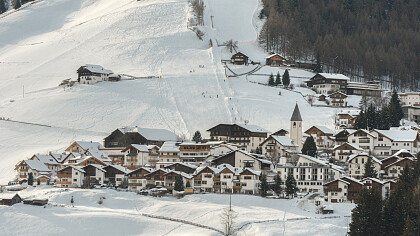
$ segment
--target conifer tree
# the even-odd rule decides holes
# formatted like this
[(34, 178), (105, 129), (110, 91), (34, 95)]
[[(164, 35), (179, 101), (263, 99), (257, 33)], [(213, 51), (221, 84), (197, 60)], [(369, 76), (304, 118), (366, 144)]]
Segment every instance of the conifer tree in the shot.
[(363, 178), (367, 178), (369, 177), (373, 178), (377, 178), (378, 173), (377, 172), (374, 167), (374, 165), (372, 161), (372, 158), (368, 157), (364, 167), (364, 173)]
[(5, 0), (0, 0), (0, 14), (6, 12), (7, 10)]
[(186, 188), (190, 188), (191, 186), (190, 181), (187, 181), (186, 184)]
[(274, 181), (273, 191), (278, 195), (281, 193), (281, 182), (282, 184), (281, 178), (279, 174), (277, 174), (276, 176), (275, 174)]
[(402, 236), (413, 236), (417, 235), (415, 230), (411, 222), (411, 220), (409, 216), (407, 216), (406, 219), (404, 227), (404, 230)]
[(274, 86), (275, 84), (274, 77), (272, 73), (271, 74), (269, 77), (268, 84), (270, 86)]
[(182, 191), (184, 190), (184, 186), (183, 182), (182, 177), (183, 176), (179, 175), (176, 177), (174, 189), (176, 191)]
[(362, 189), (359, 196), (357, 200), (357, 205), (352, 211), (352, 221), (350, 225), (350, 236), (357, 235), (383, 235), (382, 220), (383, 210), (382, 212), (383, 205), (381, 193), (379, 191), (375, 190)]
[(394, 91), (391, 98), (389, 108), (389, 112), (391, 116), (391, 126), (393, 127), (397, 127), (400, 125), (400, 121), (403, 117), (404, 116), (401, 105), (400, 100), (396, 91)]
[(33, 173), (29, 173), (28, 176), (28, 185), (32, 186), (34, 182), (34, 180)]
[(375, 108), (373, 104), (372, 103), (368, 106), (367, 113), (367, 127), (369, 130), (376, 129), (377, 127), (377, 113)]
[(262, 174), (261, 178), (261, 182), (260, 186), (261, 190), (261, 195), (262, 197), (266, 197), (267, 196), (268, 186), (266, 175)]
[(37, 185), (40, 185), (41, 183), (39, 178), (37, 181)]
[(367, 129), (367, 116), (363, 110), (361, 110), (361, 111), (355, 122), (354, 127), (354, 129)]
[(202, 137), (200, 131), (196, 131), (194, 134), (193, 138), (191, 139), (197, 143), (203, 142), (202, 141)]
[(313, 137), (311, 136), (309, 136), (305, 141), (304, 146), (303, 144), (302, 150), (301, 150), (303, 154), (308, 155), (314, 157), (316, 157), (317, 153), (317, 148)]
[(287, 195), (290, 196), (294, 197), (297, 191), (297, 188), (296, 181), (292, 174), (289, 174), (286, 180), (286, 188), (285, 190)]
[(280, 85), (281, 83), (281, 78), (279, 72), (277, 72), (276, 76), (275, 85)]
[(21, 3), (20, 0), (13, 0), (13, 8), (15, 9), (19, 9), (21, 7)]
[(290, 85), (290, 78), (288, 70), (286, 69), (283, 75), (282, 79), (283, 85), (288, 86)]
[(322, 73), (322, 68), (320, 59), (320, 55), (321, 54), (317, 53), (316, 58), (316, 65), (314, 69), (314, 72), (317, 73)]

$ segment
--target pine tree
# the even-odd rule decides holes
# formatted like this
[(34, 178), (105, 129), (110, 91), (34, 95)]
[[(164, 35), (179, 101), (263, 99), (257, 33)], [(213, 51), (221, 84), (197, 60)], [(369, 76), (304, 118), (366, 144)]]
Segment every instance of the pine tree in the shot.
[(19, 9), (21, 7), (21, 3), (20, 0), (13, 0), (13, 8), (15, 9)]
[(277, 72), (276, 76), (275, 85), (280, 85), (281, 83), (281, 78), (279, 72)]
[(415, 236), (417, 235), (415, 230), (411, 222), (411, 220), (409, 216), (407, 216), (406, 219), (404, 227), (404, 230), (402, 236)]
[(40, 185), (41, 183), (39, 179), (37, 181), (37, 185)]
[(389, 130), (391, 126), (390, 121), (390, 116), (389, 112), (388, 107), (383, 107), (379, 114), (378, 127), (379, 129), (384, 130)]
[(184, 187), (183, 180), (181, 175), (179, 175), (176, 177), (174, 189), (176, 191), (184, 191)]
[(0, 0), (0, 14), (1, 14), (7, 11), (5, 0)]
[(190, 181), (187, 181), (186, 184), (186, 188), (190, 188), (191, 186)]
[(377, 113), (375, 108), (373, 104), (372, 103), (368, 106), (367, 113), (367, 128), (370, 130), (378, 128), (377, 126), (377, 122), (378, 118), (377, 117)]
[(367, 116), (363, 110), (362, 110), (356, 120), (354, 125), (354, 129), (367, 129)]
[(262, 197), (266, 197), (267, 196), (268, 186), (266, 175), (262, 174), (261, 178), (261, 182), (260, 186), (261, 190), (261, 195)]
[(288, 86), (290, 85), (290, 78), (288, 70), (286, 69), (283, 75), (282, 81), (283, 83), (283, 85)]
[(391, 126), (393, 127), (397, 127), (400, 125), (400, 121), (403, 117), (404, 115), (398, 95), (396, 91), (394, 91), (391, 98), (389, 106), (389, 112), (391, 115)]
[(302, 150), (301, 150), (303, 154), (308, 155), (314, 157), (316, 157), (317, 153), (317, 148), (313, 137), (311, 136), (309, 136), (305, 141), (304, 146), (303, 144)]
[(32, 186), (34, 182), (34, 180), (33, 173), (29, 173), (28, 176), (28, 185)]
[(378, 173), (377, 172), (374, 167), (374, 165), (371, 157), (368, 157), (364, 167), (364, 173), (363, 178), (367, 178), (369, 177), (373, 178), (377, 178)]
[(355, 235), (359, 236), (364, 235), (383, 235), (384, 229), (383, 231), (382, 225), (383, 205), (381, 193), (379, 191), (375, 190), (362, 189), (359, 196), (357, 200), (357, 205), (352, 211), (352, 220), (350, 224), (350, 234), (351, 236)]
[(287, 195), (290, 196), (290, 194), (293, 198), (297, 191), (297, 187), (295, 177), (294, 179), (293, 175), (289, 174), (286, 180), (286, 188), (285, 190)]
[(196, 131), (194, 134), (193, 138), (191, 139), (197, 143), (203, 142), (202, 141), (202, 137), (200, 131)]
[(313, 71), (316, 73), (322, 73), (322, 68), (320, 59), (320, 55), (321, 54), (317, 53), (316, 58), (316, 65)]
[(274, 178), (274, 183), (273, 190), (278, 196), (281, 192), (281, 185), (282, 183), (281, 178), (279, 174), (277, 174)]
[(269, 77), (268, 84), (270, 86), (274, 86), (275, 84), (274, 77), (272, 73), (271, 74)]

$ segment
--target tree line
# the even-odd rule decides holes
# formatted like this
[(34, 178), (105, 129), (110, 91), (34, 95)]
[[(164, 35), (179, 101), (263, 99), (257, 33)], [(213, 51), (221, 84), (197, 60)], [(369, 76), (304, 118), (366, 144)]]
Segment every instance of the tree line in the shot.
[(354, 236), (363, 235), (410, 236), (420, 235), (420, 161), (418, 161), (420, 157), (420, 153), (418, 153), (416, 162), (413, 168), (406, 166), (396, 185), (395, 189), (383, 202), (381, 194), (378, 190), (372, 189), (362, 189), (357, 202), (357, 206), (353, 209), (349, 235)]
[(420, 77), (420, 33), (420, 2), (416, 0), (397, 1), (393, 0), (344, 0), (340, 1), (332, 0), (262, 0), (264, 5), (259, 18), (267, 18), (259, 36), (260, 42), (267, 52), (276, 52), (285, 56), (292, 61), (318, 61), (316, 69), (328, 72), (334, 72), (346, 74), (356, 81), (373, 80), (381, 80), (386, 85), (398, 90), (420, 88), (420, 81), (416, 78)]
[[(35, 1), (36, 0), (12, 0), (11, 3), (11, 7), (13, 7), (13, 9), (18, 9), (24, 4)], [(9, 10), (8, 7), (7, 0), (0, 0), (0, 15), (8, 10)]]

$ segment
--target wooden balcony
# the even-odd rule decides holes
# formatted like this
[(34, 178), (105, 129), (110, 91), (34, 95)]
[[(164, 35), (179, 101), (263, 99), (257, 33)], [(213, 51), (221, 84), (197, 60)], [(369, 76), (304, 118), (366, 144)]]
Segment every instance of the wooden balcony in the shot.
[(72, 175), (70, 174), (57, 174), (57, 177), (60, 178), (72, 178)]
[(128, 186), (142, 186), (142, 183), (128, 183)]
[(233, 189), (235, 190), (239, 190), (243, 187), (241, 186), (233, 186)]
[(27, 178), (27, 175), (19, 175), (19, 178), (23, 178), (23, 179)]
[(215, 188), (220, 189), (221, 187), (221, 185), (214, 185), (213, 188)]
[(19, 172), (28, 172), (28, 169), (19, 169)]
[(196, 176), (195, 175), (194, 180), (202, 180), (202, 176)]
[(73, 183), (70, 181), (57, 181), (56, 184), (66, 184), (70, 185)]
[(218, 178), (213, 178), (213, 182), (214, 181), (217, 182), (215, 181), (220, 181), (220, 177)]

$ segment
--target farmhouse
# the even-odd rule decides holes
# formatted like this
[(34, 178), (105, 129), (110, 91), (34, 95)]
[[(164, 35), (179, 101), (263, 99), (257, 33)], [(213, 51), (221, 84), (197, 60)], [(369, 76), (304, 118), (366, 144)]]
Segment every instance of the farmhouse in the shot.
[(330, 105), (334, 107), (346, 107), (347, 105), (347, 100), (346, 102), (347, 95), (341, 92), (337, 91), (335, 92), (333, 92), (330, 96), (329, 94), (330, 101)]
[(147, 182), (145, 175), (152, 173), (154, 170), (154, 169), (142, 167), (138, 169), (131, 172), (127, 174), (128, 180), (128, 191), (136, 191), (146, 188)]
[(244, 54), (240, 52), (237, 53), (233, 55), (232, 55), (231, 59), (231, 63), (237, 65), (248, 65), (248, 60), (249, 60), (248, 56), (247, 56)]
[(93, 84), (104, 81), (108, 81), (109, 75), (113, 73), (111, 70), (107, 70), (103, 68), (104, 67), (98, 65), (86, 64), (86, 65), (81, 67), (77, 70), (78, 76), (78, 82), (82, 84)]
[(277, 66), (279, 66), (285, 63), (286, 61), (286, 59), (280, 55), (276, 53), (271, 55), (267, 57), (266, 58), (266, 65)]
[(57, 176), (58, 179), (56, 183), (58, 187), (82, 187), (84, 178), (85, 178), (84, 174), (86, 173), (83, 169), (82, 167), (76, 166), (68, 166), (58, 171)]
[(366, 153), (360, 153), (358, 154), (354, 154), (349, 156), (348, 161), (348, 168), (349, 172), (348, 174), (352, 177), (357, 179), (361, 179), (365, 173), (365, 164), (370, 158), (372, 162), (375, 170), (378, 175), (380, 174), (382, 162), (375, 157)]
[(15, 169), (17, 172), (17, 179), (20, 181), (27, 181), (30, 173), (33, 175), (34, 179), (38, 177), (38, 176), (45, 175), (49, 176), (51, 174), (51, 170), (42, 162), (38, 160), (23, 160), (16, 165)]
[(311, 80), (306, 81), (308, 87), (314, 88), (313, 89), (317, 92), (315, 93), (327, 95), (340, 90), (346, 88), (347, 84), (349, 80), (351, 79), (346, 76), (341, 74), (325, 73), (319, 73), (310, 79)]
[(73, 152), (83, 154), (87, 156), (92, 156), (101, 161), (108, 164), (111, 164), (112, 160), (100, 149), (104, 149), (103, 145), (98, 142), (86, 141), (75, 141), (64, 151), (69, 152)]
[(6, 205), (11, 206), (18, 203), (22, 202), (22, 198), (17, 194), (13, 193), (0, 193), (0, 205)]
[(311, 135), (314, 139), (317, 146), (321, 148), (328, 148), (333, 147), (334, 142), (333, 137), (333, 131), (328, 128), (324, 126), (313, 126), (304, 132), (307, 133), (305, 134)]

